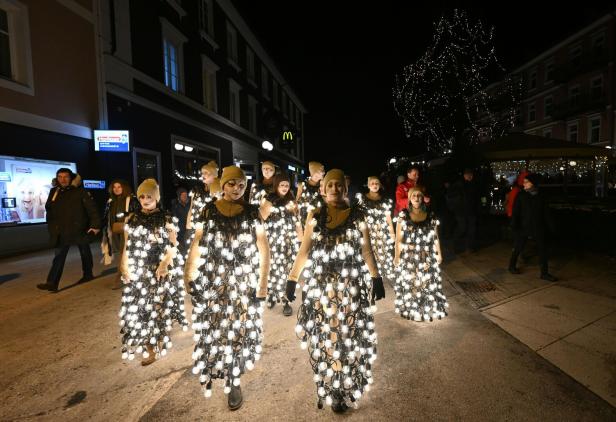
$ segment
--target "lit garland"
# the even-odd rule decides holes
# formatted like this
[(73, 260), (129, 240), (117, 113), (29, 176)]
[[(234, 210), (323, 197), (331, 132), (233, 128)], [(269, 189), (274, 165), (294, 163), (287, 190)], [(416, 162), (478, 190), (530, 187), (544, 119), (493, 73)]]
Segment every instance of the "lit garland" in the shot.
[(220, 213), (213, 202), (206, 206), (201, 215), (203, 227), (203, 235), (198, 246), (200, 254), (198, 265), (199, 276), (191, 283), (193, 311), (192, 317), (195, 341), (193, 374), (198, 375), (206, 398), (211, 396), (212, 380), (217, 379), (225, 379), (224, 393), (228, 394), (231, 390), (231, 386), (239, 386), (241, 375), (245, 369), (252, 370), (262, 354), (262, 318), (263, 308), (255, 299), (258, 286), (260, 258), (256, 244), (256, 229), (260, 224), (258, 208), (248, 205), (238, 216), (228, 217)]
[(591, 177), (593, 173), (601, 170), (607, 161), (605, 157), (596, 157), (595, 160), (580, 160), (563, 158), (555, 159), (529, 160), (519, 160), (492, 162), (490, 165), (493, 173), (498, 180), (502, 175), (508, 179), (512, 179), (526, 169), (530, 172), (542, 175), (547, 183), (555, 179), (562, 182), (566, 172), (573, 181), (586, 177)]
[[(127, 222), (125, 229), (128, 235), (126, 245), (128, 270), (131, 282), (123, 289), (122, 305), (119, 313), (122, 338), (122, 358), (132, 360), (137, 352), (147, 359), (149, 355), (147, 345), (153, 348), (157, 356), (164, 356), (172, 345), (169, 335), (174, 320), (180, 323), (185, 332), (189, 326), (185, 315), (184, 300), (185, 295), (181, 254), (177, 254), (176, 244), (172, 243), (169, 232), (178, 230), (176, 219), (159, 211), (148, 214), (137, 212)], [(167, 252), (176, 258), (170, 263), (168, 276), (159, 281), (156, 277), (156, 271)]]
[(440, 319), (447, 315), (448, 304), (442, 290), (442, 279), (440, 267), (437, 261), (437, 245), (438, 239), (436, 233), (439, 222), (436, 218), (429, 216), (422, 222), (416, 223), (411, 220), (407, 210), (400, 212), (397, 223), (402, 224), (402, 238), (400, 246), (400, 263), (397, 268), (398, 274), (394, 289), (396, 295), (395, 304), (395, 312), (399, 314), (404, 318), (419, 321), (431, 321), (435, 318)]
[(189, 192), (190, 202), (190, 225), (191, 229), (186, 231), (188, 235), (186, 238), (187, 249), (189, 249), (193, 242), (198, 221), (201, 214), (206, 205), (212, 202), (216, 197), (211, 195), (210, 191), (205, 189), (204, 185), (201, 181)]
[[(422, 57), (414, 63), (405, 67), (400, 75), (396, 75), (393, 93), (395, 110), (401, 118), (406, 135), (426, 142), (428, 150), (443, 154), (463, 145), (456, 145), (463, 137), (470, 145), (478, 140), (480, 136), (498, 137), (508, 128), (514, 126), (516, 105), (521, 93), (521, 78), (515, 81), (506, 75), (495, 54), (493, 27), (486, 30), (480, 20), (471, 25), (464, 11), (455, 10), (451, 18), (442, 17), (436, 25), (432, 43)], [(502, 74), (505, 81), (500, 87), (500, 92), (488, 93), (488, 76), (494, 76), (494, 72)], [(496, 98), (506, 98), (506, 104), (496, 108), (495, 103)], [(500, 113), (504, 109), (508, 109), (508, 113)]]
[(394, 245), (395, 240), (391, 236), (390, 229), (387, 217), (391, 215), (393, 204), (391, 199), (372, 200), (365, 195), (357, 194), (358, 203), (366, 207), (366, 221), (369, 231), (372, 249), (377, 262), (380, 274), (393, 281), (395, 277), (393, 265)]
[(259, 206), (264, 198), (272, 191), (273, 186), (274, 185), (270, 184), (254, 183), (252, 184), (249, 197), (249, 202), (253, 205)]
[(308, 213), (316, 208), (321, 207), (321, 202), (320, 187), (318, 183), (315, 187), (311, 184), (307, 180), (300, 183), (301, 187), (301, 195), (298, 199), (298, 204), (300, 215), (300, 220), (303, 226), (305, 224)]
[(333, 229), (327, 229), (327, 207), (323, 206), (316, 217), (311, 249), (303, 274), (306, 281), (303, 290), (303, 302), (298, 312), (298, 323), (295, 330), (303, 349), (308, 349), (318, 396), (318, 407), (322, 408), (324, 402), (330, 406), (334, 399), (354, 404), (372, 384), (372, 365), (376, 358), (377, 337), (370, 299), (371, 279), (361, 253), (362, 238), (363, 212), (357, 207), (353, 208), (345, 223)]
[(293, 201), (283, 204), (276, 200), (277, 194), (272, 194), (267, 198), (272, 204), (271, 212), (267, 220), (266, 230), (270, 248), (270, 274), (268, 282), (268, 290), (267, 301), (271, 303), (279, 303), (285, 295), (285, 290), (286, 282), (296, 256), (299, 250), (299, 241), (297, 231), (297, 224), (299, 224), (299, 219), (295, 211), (296, 203)]

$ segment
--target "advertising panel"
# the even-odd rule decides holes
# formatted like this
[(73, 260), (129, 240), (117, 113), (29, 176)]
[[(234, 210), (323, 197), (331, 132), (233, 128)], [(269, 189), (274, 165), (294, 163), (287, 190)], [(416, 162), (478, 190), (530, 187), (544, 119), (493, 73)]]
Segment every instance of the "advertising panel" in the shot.
[(18, 157), (0, 156), (0, 214), (0, 224), (12, 223), (14, 224), (46, 222), (45, 204), (52, 186), (52, 182), (58, 169), (64, 167), (76, 172), (76, 167), (75, 163), (53, 161)]
[(95, 151), (106, 152), (130, 152), (129, 137), (129, 130), (95, 130), (94, 133)]

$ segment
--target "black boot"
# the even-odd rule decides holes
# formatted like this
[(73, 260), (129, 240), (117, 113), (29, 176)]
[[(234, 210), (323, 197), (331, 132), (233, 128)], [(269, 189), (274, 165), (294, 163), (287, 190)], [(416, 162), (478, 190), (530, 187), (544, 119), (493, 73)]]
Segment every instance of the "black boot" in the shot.
[(546, 272), (546, 273), (541, 274), (540, 278), (547, 281), (554, 282), (558, 281), (558, 278)]
[(37, 284), (37, 288), (41, 290), (47, 290), (51, 292), (56, 292), (58, 291), (58, 287), (59, 286), (48, 283)]
[(283, 311), (283, 315), (286, 316), (290, 316), (293, 314), (293, 310), (291, 306), (288, 302), (285, 302), (284, 304)]
[(342, 397), (337, 394), (333, 394), (332, 401), (332, 411), (335, 413), (342, 413), (346, 412), (347, 409), (348, 411), (348, 407), (342, 398)]
[(242, 406), (243, 402), (243, 398), (242, 394), (241, 389), (239, 386), (235, 387), (236, 386), (232, 386), (230, 392), (228, 396), (228, 405), (230, 410), (236, 410), (240, 408)]
[(77, 284), (83, 284), (90, 281), (94, 279), (94, 276), (91, 274), (87, 274), (89, 275), (84, 275), (82, 278), (77, 281)]

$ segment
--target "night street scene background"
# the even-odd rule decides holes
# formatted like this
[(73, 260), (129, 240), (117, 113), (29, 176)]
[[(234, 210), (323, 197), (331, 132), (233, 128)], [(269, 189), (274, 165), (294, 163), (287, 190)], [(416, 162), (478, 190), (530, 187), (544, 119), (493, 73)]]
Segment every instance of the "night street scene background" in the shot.
[(521, 2), (325, 2), (221, 0), (0, 0), (0, 395), (0, 421), (199, 421), (358, 420), (369, 421), (616, 421), (616, 5), (612, 2), (563, 3)]

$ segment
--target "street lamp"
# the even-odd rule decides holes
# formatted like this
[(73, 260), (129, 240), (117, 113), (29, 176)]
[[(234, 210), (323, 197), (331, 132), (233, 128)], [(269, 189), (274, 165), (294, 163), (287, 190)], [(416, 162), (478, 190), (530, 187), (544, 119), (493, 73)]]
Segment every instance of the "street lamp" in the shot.
[(184, 149), (184, 145), (183, 145), (179, 143), (175, 143), (174, 147), (176, 151), (177, 150), (180, 151)]
[(266, 140), (262, 142), (262, 148), (266, 150), (271, 151), (273, 150), (273, 144), (270, 142)]

